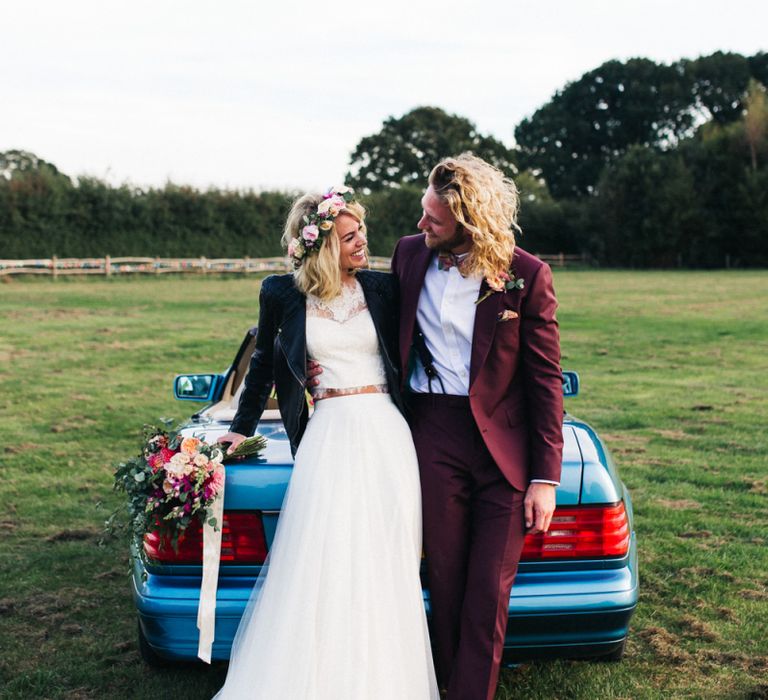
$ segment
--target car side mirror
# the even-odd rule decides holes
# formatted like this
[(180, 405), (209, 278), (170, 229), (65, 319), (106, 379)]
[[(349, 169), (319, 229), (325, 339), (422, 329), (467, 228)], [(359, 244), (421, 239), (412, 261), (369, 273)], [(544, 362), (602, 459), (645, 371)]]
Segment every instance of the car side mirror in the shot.
[(177, 375), (174, 381), (174, 395), (176, 399), (203, 402), (208, 402), (212, 400), (216, 388), (218, 375), (214, 374), (184, 374)]
[(574, 397), (578, 395), (579, 391), (579, 377), (576, 371), (562, 371), (563, 381), (563, 397)]

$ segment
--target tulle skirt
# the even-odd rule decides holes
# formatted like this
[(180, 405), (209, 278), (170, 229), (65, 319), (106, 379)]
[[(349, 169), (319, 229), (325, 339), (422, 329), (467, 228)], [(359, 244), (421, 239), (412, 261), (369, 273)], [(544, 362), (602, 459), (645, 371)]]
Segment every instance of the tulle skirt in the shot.
[(226, 682), (216, 698), (223, 700), (260, 699), (287, 700), (431, 700), (438, 697), (419, 577), (421, 549), (420, 489), (416, 456), (408, 426), (387, 394), (360, 394), (319, 400), (296, 455), (295, 463), (265, 572), (256, 585), (236, 635)]

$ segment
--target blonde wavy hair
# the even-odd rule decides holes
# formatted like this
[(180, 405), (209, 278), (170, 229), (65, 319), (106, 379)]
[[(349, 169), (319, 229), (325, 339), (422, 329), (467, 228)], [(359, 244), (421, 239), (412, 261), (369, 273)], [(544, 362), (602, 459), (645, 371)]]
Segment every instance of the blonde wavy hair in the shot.
[[(334, 220), (332, 227), (327, 233), (317, 253), (306, 255), (299, 266), (293, 273), (296, 286), (304, 294), (312, 294), (326, 301), (340, 295), (342, 290), (342, 280), (340, 264), (340, 244)], [(308, 193), (295, 200), (287, 218), (281, 241), (286, 250), (292, 239), (298, 239), (304, 225), (304, 217), (315, 211), (324, 198), (321, 194)], [(360, 229), (364, 236), (367, 231), (365, 224), (366, 209), (356, 201), (351, 201), (338, 214), (349, 214), (360, 223)], [(369, 252), (366, 245), (366, 259)]]
[(519, 207), (518, 189), (513, 181), (496, 168), (480, 158), (466, 152), (454, 158), (445, 158), (433, 168), (429, 176), (429, 183), (442, 202), (449, 207), (456, 220), (471, 237), (473, 243), (465, 264), (467, 273), (493, 279), (510, 268), (513, 258), (516, 243), (515, 234), (522, 232), (517, 223)]

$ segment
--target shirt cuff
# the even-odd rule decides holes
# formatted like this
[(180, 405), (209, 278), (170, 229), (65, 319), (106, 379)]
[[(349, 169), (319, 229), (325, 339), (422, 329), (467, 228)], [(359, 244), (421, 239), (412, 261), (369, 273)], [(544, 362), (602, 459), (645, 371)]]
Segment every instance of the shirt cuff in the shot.
[(539, 479), (530, 479), (532, 480), (528, 483), (541, 483), (550, 484), (555, 486), (559, 486), (560, 482), (553, 481), (549, 480)]

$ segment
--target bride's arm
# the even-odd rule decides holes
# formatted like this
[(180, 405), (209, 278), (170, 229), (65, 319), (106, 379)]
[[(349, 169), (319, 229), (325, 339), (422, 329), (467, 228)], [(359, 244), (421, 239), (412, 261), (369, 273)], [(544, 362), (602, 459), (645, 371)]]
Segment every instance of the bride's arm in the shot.
[(248, 436), (252, 435), (263, 412), (274, 383), (273, 360), (275, 333), (275, 317), (274, 298), (272, 294), (272, 277), (267, 277), (262, 284), (259, 300), (260, 309), (255, 348), (250, 360), (249, 369), (244, 380), (244, 386), (234, 418), (230, 427), (230, 433), (221, 437), (231, 440), (232, 434), (239, 436)]

